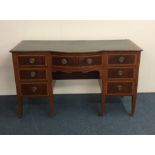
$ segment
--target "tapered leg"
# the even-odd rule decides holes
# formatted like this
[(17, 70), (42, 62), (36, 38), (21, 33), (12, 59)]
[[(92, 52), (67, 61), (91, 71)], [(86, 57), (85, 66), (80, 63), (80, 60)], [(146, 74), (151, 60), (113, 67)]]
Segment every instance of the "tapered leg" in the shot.
[(102, 91), (101, 98), (101, 104), (99, 114), (99, 116), (103, 116), (105, 111), (105, 96), (103, 92)]
[(21, 118), (23, 114), (23, 97), (22, 96), (18, 96), (18, 109), (17, 114), (19, 118)]
[(103, 78), (103, 71), (101, 71), (100, 74), (100, 79), (101, 93), (101, 102), (99, 112), (99, 116), (103, 116), (104, 115), (105, 107), (105, 96), (106, 98), (105, 93), (105, 84)]
[(53, 96), (52, 94), (49, 98), (50, 102), (50, 108), (49, 115), (50, 117), (55, 115), (54, 110), (54, 104), (53, 100)]
[(132, 98), (132, 108), (131, 115), (133, 116), (135, 112), (136, 108), (136, 101), (137, 95), (133, 95)]

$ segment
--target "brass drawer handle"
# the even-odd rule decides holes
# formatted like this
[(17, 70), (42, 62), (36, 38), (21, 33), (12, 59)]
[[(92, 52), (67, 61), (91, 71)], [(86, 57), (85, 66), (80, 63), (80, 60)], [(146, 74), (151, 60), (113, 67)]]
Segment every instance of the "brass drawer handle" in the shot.
[(34, 64), (36, 60), (34, 59), (36, 58), (30, 58), (29, 61), (30, 64)]
[(117, 87), (118, 91), (122, 91), (123, 87), (122, 85), (117, 85)]
[(36, 72), (32, 71), (31, 73), (30, 71), (30, 75), (33, 79), (36, 75)]
[(35, 86), (32, 87), (32, 92), (35, 93), (37, 93), (35, 92), (39, 89)]
[(119, 76), (122, 76), (123, 75), (123, 71), (121, 70), (119, 70), (118, 73)]
[(93, 62), (94, 61), (90, 58), (87, 59), (87, 64), (91, 65)]
[(119, 62), (122, 63), (125, 61), (125, 57), (124, 56), (120, 56), (122, 57), (119, 57)]
[(61, 62), (63, 65), (67, 64), (68, 60), (67, 62), (67, 59), (63, 58), (61, 61)]

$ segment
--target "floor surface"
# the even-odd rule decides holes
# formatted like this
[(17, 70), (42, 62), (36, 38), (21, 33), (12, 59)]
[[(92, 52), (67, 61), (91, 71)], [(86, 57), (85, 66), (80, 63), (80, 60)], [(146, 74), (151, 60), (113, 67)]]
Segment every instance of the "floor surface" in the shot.
[(100, 94), (92, 94), (60, 95), (55, 95), (54, 99), (56, 116), (52, 117), (48, 117), (49, 105), (48, 98), (36, 98), (24, 99), (24, 113), (23, 118), (19, 119), (16, 114), (17, 102), (16, 96), (0, 96), (0, 134), (3, 135), (147, 135), (155, 135), (155, 93), (139, 93), (137, 99), (137, 108), (134, 117), (129, 116), (128, 114), (131, 108), (131, 97), (108, 97), (106, 100), (106, 105), (105, 116), (101, 117), (97, 115), (99, 109), (100, 99)]

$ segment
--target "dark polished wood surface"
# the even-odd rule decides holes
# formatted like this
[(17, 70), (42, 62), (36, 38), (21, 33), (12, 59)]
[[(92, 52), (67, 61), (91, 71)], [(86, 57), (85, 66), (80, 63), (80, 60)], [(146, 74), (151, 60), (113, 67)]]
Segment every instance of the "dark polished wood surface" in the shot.
[(72, 53), (73, 52), (88, 52), (111, 51), (141, 51), (142, 49), (136, 45), (136, 44), (131, 41), (127, 39), (123, 39), (125, 40), (60, 40), (50, 40), (52, 41), (46, 40), (26, 40), (19, 43), (16, 47), (11, 50), (11, 52), (15, 52), (19, 51), (23, 52), (24, 51), (31, 51), (29, 52), (35, 51), (39, 52), (40, 51), (62, 52)]
[(142, 49), (140, 48), (130, 40), (103, 40), (99, 41), (95, 40), (96, 41), (23, 41), (19, 44), (11, 51), (12, 53), (16, 85), (18, 100), (18, 114), (22, 116), (23, 108), (23, 97), (49, 96), (50, 102), (50, 115), (54, 114), (53, 90), (52, 81), (56, 79), (98, 79), (101, 87), (101, 103), (100, 114), (103, 115), (105, 110), (105, 100), (106, 96), (132, 96), (132, 101), (131, 108), (132, 106), (131, 114), (133, 115), (135, 111), (136, 106), (136, 102), (138, 79), (138, 75), (140, 60), (140, 56)]

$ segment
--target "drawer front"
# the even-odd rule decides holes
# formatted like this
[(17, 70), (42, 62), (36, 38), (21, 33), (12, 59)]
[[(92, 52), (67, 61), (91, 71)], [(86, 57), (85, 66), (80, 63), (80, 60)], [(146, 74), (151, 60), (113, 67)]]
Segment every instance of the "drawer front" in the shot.
[(118, 93), (122, 94), (120, 93), (124, 94), (122, 93), (127, 94), (131, 94), (132, 92), (132, 86), (133, 86), (132, 82), (108, 82), (107, 91), (108, 94), (120, 94)]
[(41, 66), (45, 66), (46, 64), (45, 60), (45, 56), (35, 56), (31, 55), (33, 56), (18, 56), (18, 64), (20, 65), (24, 65), (22, 66), (27, 65), (38, 66), (36, 65)]
[(52, 59), (52, 64), (56, 66), (73, 66), (77, 65), (77, 58), (76, 57), (72, 57), (58, 56), (53, 56)]
[(119, 65), (124, 64), (135, 64), (135, 55), (125, 55), (121, 54), (123, 55), (109, 55), (108, 58), (108, 64), (121, 64)]
[(133, 77), (134, 75), (134, 69), (132, 68), (112, 68), (108, 69), (108, 78), (135, 78)]
[(19, 73), (20, 76), (20, 80), (34, 80), (32, 79), (40, 80), (44, 80), (47, 78), (46, 74), (46, 70), (37, 70), (33, 69), (35, 70), (20, 70)]
[(102, 63), (102, 57), (100, 56), (94, 56), (86, 57), (82, 56), (84, 57), (79, 57), (79, 65), (84, 66), (98, 65), (101, 65)]
[(21, 91), (22, 95), (48, 95), (47, 86), (47, 84), (46, 83), (42, 84), (41, 83), (37, 84), (39, 83), (35, 84), (37, 83), (31, 84), (26, 84), (28, 83), (24, 84), (21, 84)]

